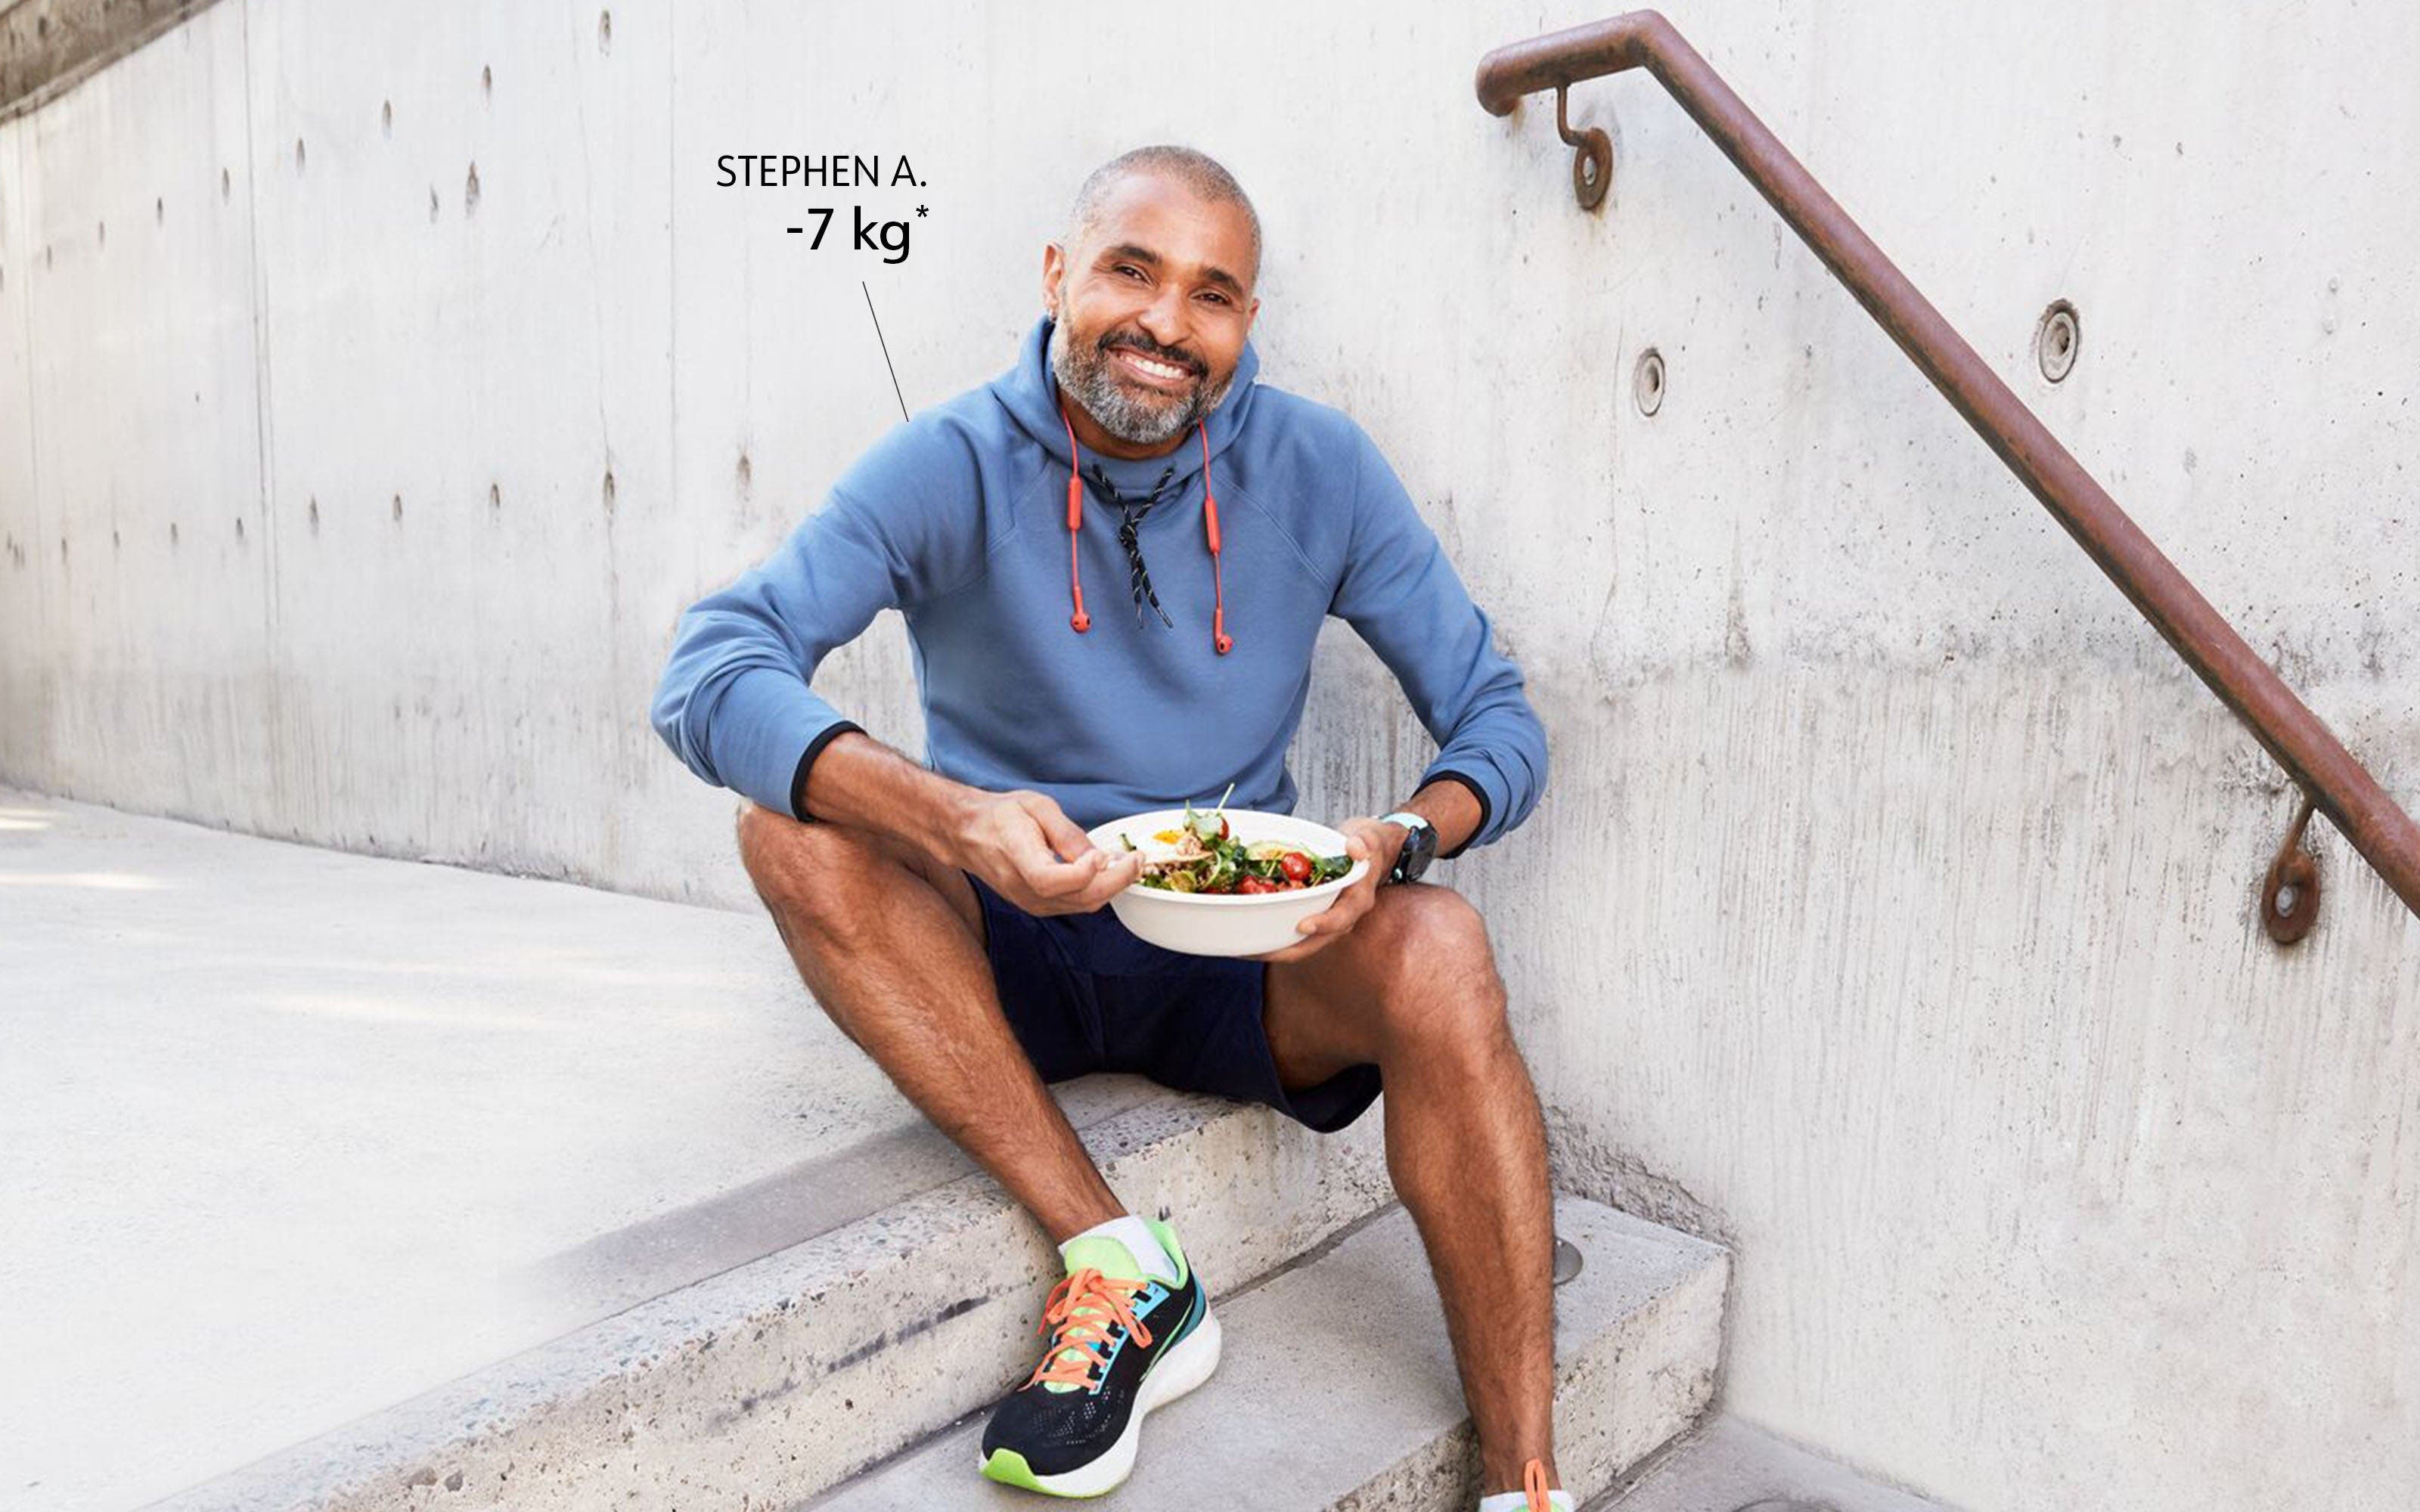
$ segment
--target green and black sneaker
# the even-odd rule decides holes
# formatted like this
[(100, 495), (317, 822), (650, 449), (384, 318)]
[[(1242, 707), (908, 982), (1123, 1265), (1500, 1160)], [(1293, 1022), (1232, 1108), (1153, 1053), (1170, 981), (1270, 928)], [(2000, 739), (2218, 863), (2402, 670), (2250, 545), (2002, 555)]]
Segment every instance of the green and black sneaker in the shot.
[(1068, 1274), (1049, 1295), (1040, 1330), (1049, 1335), (1048, 1352), (1025, 1383), (1001, 1403), (981, 1443), (981, 1473), (990, 1479), (1054, 1495), (1082, 1497), (1105, 1494), (1127, 1478), (1136, 1458), (1141, 1424), (1149, 1412), (1187, 1393), (1209, 1378), (1220, 1358), (1220, 1332), (1204, 1291), (1168, 1225), (1143, 1219), (1180, 1273), (1174, 1277), (1145, 1275), (1124, 1244), (1111, 1238), (1078, 1239), (1064, 1248)]

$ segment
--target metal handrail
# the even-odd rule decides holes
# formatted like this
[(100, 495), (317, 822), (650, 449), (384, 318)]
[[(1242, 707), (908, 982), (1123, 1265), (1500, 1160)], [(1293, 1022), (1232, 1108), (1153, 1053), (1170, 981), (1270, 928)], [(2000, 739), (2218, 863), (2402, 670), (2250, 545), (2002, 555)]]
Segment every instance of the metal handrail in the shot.
[[(1506, 116), (1526, 94), (1553, 88), (1559, 97), (1570, 84), (1642, 66), (1660, 83), (2196, 673), (2202, 678), (2413, 913), (2420, 916), (2420, 827), (2204, 597), (1662, 15), (1638, 11), (1499, 48), (1483, 57), (1475, 79), (1479, 101), (1491, 115)], [(1571, 136), (1582, 156), (1575, 162), (1575, 187), (1586, 206), (1610, 175), (1609, 151)], [(2282, 939), (2277, 891), (2288, 856), (2281, 851), (2264, 899), (2264, 922)], [(2304, 895), (2316, 881), (2305, 868), (2296, 870)]]

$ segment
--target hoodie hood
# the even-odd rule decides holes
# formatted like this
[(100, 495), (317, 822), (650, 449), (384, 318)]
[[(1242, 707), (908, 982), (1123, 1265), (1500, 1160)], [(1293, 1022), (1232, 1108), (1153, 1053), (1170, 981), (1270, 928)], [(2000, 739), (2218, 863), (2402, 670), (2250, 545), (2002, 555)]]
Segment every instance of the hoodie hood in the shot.
[[(1060, 468), (1072, 466), (1066, 431), (1059, 410), (1057, 384), (1047, 357), (1055, 321), (1047, 314), (1040, 318), (1023, 340), (1016, 365), (986, 387), (1022, 433), (1040, 444)], [(1116, 458), (1086, 449), (1084, 458), (1087, 479), (1098, 466), (1120, 491), (1146, 491), (1172, 466), (1171, 486), (1181, 489), (1202, 467), (1202, 448), (1188, 430), (1176, 449), (1162, 456), (1136, 459)], [(1211, 455), (1216, 458), (1227, 449), (1245, 424), (1256, 395), (1257, 351), (1248, 338), (1225, 398), (1202, 422)]]

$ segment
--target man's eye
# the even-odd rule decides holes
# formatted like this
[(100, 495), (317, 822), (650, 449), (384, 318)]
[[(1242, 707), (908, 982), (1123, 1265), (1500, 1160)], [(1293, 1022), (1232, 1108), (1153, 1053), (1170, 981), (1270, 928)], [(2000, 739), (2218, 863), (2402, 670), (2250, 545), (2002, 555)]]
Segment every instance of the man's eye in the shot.
[(1204, 298), (1222, 304), (1228, 302), (1224, 295), (1214, 291), (1205, 291)]
[(1116, 270), (1122, 273), (1131, 274), (1138, 278), (1141, 277), (1140, 271), (1130, 265), (1119, 265)]

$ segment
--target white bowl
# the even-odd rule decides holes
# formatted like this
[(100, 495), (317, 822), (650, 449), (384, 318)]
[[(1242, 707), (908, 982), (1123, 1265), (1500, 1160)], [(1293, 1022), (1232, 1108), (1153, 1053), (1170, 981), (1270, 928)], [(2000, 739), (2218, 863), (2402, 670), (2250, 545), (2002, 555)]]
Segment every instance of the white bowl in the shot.
[[(1304, 889), (1257, 894), (1187, 894), (1134, 884), (1110, 899), (1110, 905), (1119, 921), (1137, 937), (1168, 949), (1196, 955), (1238, 957), (1274, 952), (1303, 941), (1296, 923), (1328, 908), (1340, 893), (1368, 872), (1369, 861), (1356, 858), (1346, 874)], [(1233, 837), (1247, 844), (1261, 841), (1279, 841), (1322, 856), (1346, 855), (1347, 837), (1336, 830), (1295, 816), (1229, 808), (1224, 812)], [(1123, 850), (1121, 831), (1143, 850), (1155, 849), (1157, 831), (1182, 827), (1186, 811), (1177, 808), (1137, 814), (1097, 826), (1087, 832), (1094, 844), (1114, 854)]]

